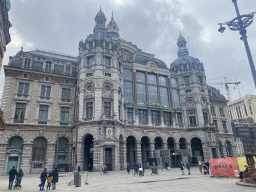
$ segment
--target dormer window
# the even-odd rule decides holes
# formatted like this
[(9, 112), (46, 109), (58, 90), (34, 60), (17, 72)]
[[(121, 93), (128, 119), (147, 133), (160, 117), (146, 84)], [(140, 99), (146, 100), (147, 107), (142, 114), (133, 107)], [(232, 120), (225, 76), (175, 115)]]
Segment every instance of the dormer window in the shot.
[(28, 74), (23, 74), (22, 78), (27, 79), (28, 78)]
[(29, 68), (31, 63), (31, 59), (25, 58), (24, 67), (25, 68)]
[(70, 65), (66, 65), (66, 75), (70, 75), (71, 70), (71, 66)]
[(69, 80), (65, 80), (65, 84), (69, 84), (71, 82)]
[(45, 76), (44, 81), (49, 82), (50, 80), (50, 78), (49, 77), (46, 77)]

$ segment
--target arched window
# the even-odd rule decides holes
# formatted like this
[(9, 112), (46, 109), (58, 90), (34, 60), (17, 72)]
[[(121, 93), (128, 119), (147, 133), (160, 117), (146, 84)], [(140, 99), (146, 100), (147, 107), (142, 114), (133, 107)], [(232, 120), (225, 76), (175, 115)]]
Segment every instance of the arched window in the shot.
[(228, 140), (226, 143), (227, 155), (228, 157), (232, 157), (232, 145)]
[(34, 142), (33, 148), (32, 161), (45, 161), (46, 152), (47, 146), (47, 141), (46, 139), (42, 137), (39, 137), (35, 139)]
[(9, 145), (8, 146), (12, 148), (22, 148), (23, 142), (22, 138), (21, 138), (17, 136), (13, 137), (9, 140)]
[(59, 145), (60, 149), (62, 147), (68, 147), (68, 139), (64, 137), (61, 137), (59, 140)]

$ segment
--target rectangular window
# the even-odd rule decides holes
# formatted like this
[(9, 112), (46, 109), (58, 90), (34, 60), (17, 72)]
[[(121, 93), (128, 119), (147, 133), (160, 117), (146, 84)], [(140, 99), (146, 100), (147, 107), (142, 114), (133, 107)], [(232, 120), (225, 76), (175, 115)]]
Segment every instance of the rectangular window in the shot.
[(48, 112), (49, 106), (45, 105), (40, 105), (39, 107), (39, 111), (38, 124), (47, 124), (48, 116)]
[(225, 117), (224, 111), (223, 108), (219, 108), (220, 115), (223, 117)]
[(104, 102), (104, 112), (106, 116), (106, 117), (110, 118), (111, 116), (111, 102)]
[(25, 58), (24, 67), (25, 68), (29, 68), (31, 64), (31, 59)]
[(149, 103), (152, 103), (159, 102), (158, 97), (158, 95), (157, 86), (148, 86), (148, 91), (149, 99)]
[(194, 126), (195, 124), (196, 126), (196, 114), (194, 113), (189, 113), (189, 121), (190, 125)]
[(148, 115), (147, 114), (147, 110), (139, 110), (139, 123), (142, 124), (147, 124), (148, 120), (147, 122)]
[(162, 85), (166, 86), (167, 84), (167, 78), (163, 76), (159, 76), (159, 84)]
[(47, 61), (46, 62), (46, 66), (45, 71), (50, 72), (51, 71), (52, 63), (53, 62)]
[(70, 75), (71, 71), (71, 66), (70, 65), (66, 65), (66, 75)]
[(86, 118), (88, 119), (93, 117), (93, 102), (88, 102), (90, 103), (86, 103)]
[(43, 85), (41, 87), (41, 92), (40, 99), (49, 100), (50, 100), (51, 86), (47, 86)]
[(92, 49), (93, 45), (93, 43), (89, 43), (89, 49)]
[(145, 82), (146, 81), (145, 78), (145, 73), (141, 72), (136, 72), (136, 80), (140, 82)]
[(193, 92), (191, 91), (193, 90), (190, 89), (186, 90), (186, 93)]
[(222, 121), (223, 129), (225, 133), (228, 133), (227, 128), (226, 121)]
[(202, 85), (203, 81), (203, 77), (202, 76), (198, 76), (199, 83), (201, 83)]
[(148, 83), (152, 84), (156, 84), (156, 75), (150, 74), (147, 75), (148, 80), (147, 78)]
[(69, 119), (69, 108), (67, 107), (61, 107), (60, 123), (62, 125), (68, 125)]
[(14, 122), (23, 123), (24, 121), (26, 108), (26, 104), (22, 103), (16, 103), (16, 108), (15, 113)]
[(137, 84), (137, 103), (142, 104), (146, 103), (147, 99), (146, 94), (146, 85), (142, 84)]
[(111, 64), (111, 58), (109, 57), (105, 57), (105, 66), (109, 66), (110, 68)]
[(164, 124), (167, 125), (172, 125), (172, 113), (170, 112), (164, 112)]
[(133, 83), (128, 81), (124, 81), (124, 101), (127, 102), (133, 102)]
[(172, 89), (172, 93), (173, 105), (175, 108), (180, 108), (180, 100), (179, 93), (177, 89)]
[(19, 83), (18, 92), (17, 96), (19, 97), (28, 98), (29, 94), (28, 96), (29, 90), (29, 84), (25, 83)]
[(160, 112), (158, 111), (152, 111), (152, 124), (160, 124), (161, 122), (160, 116)]
[(92, 66), (93, 64), (93, 56), (89, 56), (88, 58), (87, 56), (87, 66)]
[(132, 70), (128, 69), (123, 69), (123, 79), (128, 80), (133, 80)]
[(111, 77), (111, 74), (109, 73), (105, 73), (105, 76), (110, 77)]
[(211, 112), (212, 116), (216, 116), (215, 109), (214, 107), (211, 107)]
[(177, 79), (175, 78), (171, 78), (171, 86), (173, 87), (177, 87)]
[(250, 112), (252, 114), (253, 114), (251, 106), (249, 106)]
[(133, 122), (133, 108), (127, 108), (127, 122)]
[(70, 99), (71, 93), (71, 89), (66, 88), (62, 88), (62, 95), (61, 100), (64, 102), (70, 102), (71, 100)]
[(246, 106), (244, 104), (245, 115), (248, 116)]
[(165, 107), (169, 107), (169, 102), (168, 89), (164, 87), (160, 87), (160, 92), (161, 104), (165, 106)]
[(109, 43), (106, 43), (105, 41), (105, 49), (109, 49)]
[(207, 125), (208, 123), (208, 114), (204, 112), (203, 115), (204, 120), (204, 124)]
[(184, 76), (184, 83), (186, 84), (190, 84), (190, 76)]
[(217, 120), (213, 120), (213, 124), (214, 124), (216, 130), (218, 130), (218, 127)]
[(183, 124), (182, 115), (182, 113), (181, 112), (177, 112), (177, 116), (178, 124), (181, 125)]

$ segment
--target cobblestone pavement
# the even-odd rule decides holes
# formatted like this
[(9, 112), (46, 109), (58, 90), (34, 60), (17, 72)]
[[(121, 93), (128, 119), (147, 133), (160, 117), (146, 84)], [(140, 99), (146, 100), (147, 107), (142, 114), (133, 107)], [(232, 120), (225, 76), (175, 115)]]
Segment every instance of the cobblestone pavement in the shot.
[[(132, 173), (129, 174), (125, 171), (110, 172), (110, 175), (102, 175), (98, 172), (90, 172), (88, 175), (88, 185), (84, 184), (86, 176), (82, 174), (82, 186), (77, 188), (73, 185), (68, 187), (69, 182), (74, 178), (73, 174), (68, 175), (60, 177), (59, 181), (57, 184), (57, 189), (54, 191), (87, 191), (102, 192), (100, 191), (109, 192), (107, 191), (129, 192), (138, 191), (136, 192), (145, 191), (172, 191), (187, 192), (194, 191), (199, 192), (203, 191), (212, 192), (218, 191), (216, 192), (251, 192), (256, 191), (256, 188), (238, 186), (234, 183), (239, 180), (236, 178), (212, 178), (207, 175), (200, 175), (198, 168), (191, 168), (191, 175), (187, 175), (187, 170), (185, 170), (186, 175), (181, 176), (181, 172), (178, 168), (176, 169), (172, 169), (169, 171), (165, 171), (159, 170), (159, 175), (152, 175), (150, 170), (145, 170), (145, 176), (141, 177), (136, 176), (134, 177)], [(40, 175), (31, 174), (25, 175), (22, 181), (22, 189), (18, 191), (29, 191), (27, 192), (39, 191), (38, 185), (40, 181), (39, 176)], [(0, 176), (0, 191), (7, 191), (8, 183), (8, 176)]]

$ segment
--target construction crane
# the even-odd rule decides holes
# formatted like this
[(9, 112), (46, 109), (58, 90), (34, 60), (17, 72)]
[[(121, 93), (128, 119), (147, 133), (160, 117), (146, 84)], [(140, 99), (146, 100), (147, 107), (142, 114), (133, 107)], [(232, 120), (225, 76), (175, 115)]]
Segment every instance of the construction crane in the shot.
[(227, 82), (226, 77), (224, 77), (225, 82), (224, 83), (222, 82), (215, 82), (207, 83), (208, 85), (212, 84), (217, 85), (225, 85), (226, 92), (228, 100), (231, 101), (231, 96), (230, 91), (228, 85), (229, 84), (233, 84), (237, 86), (242, 83), (240, 81), (238, 82)]

